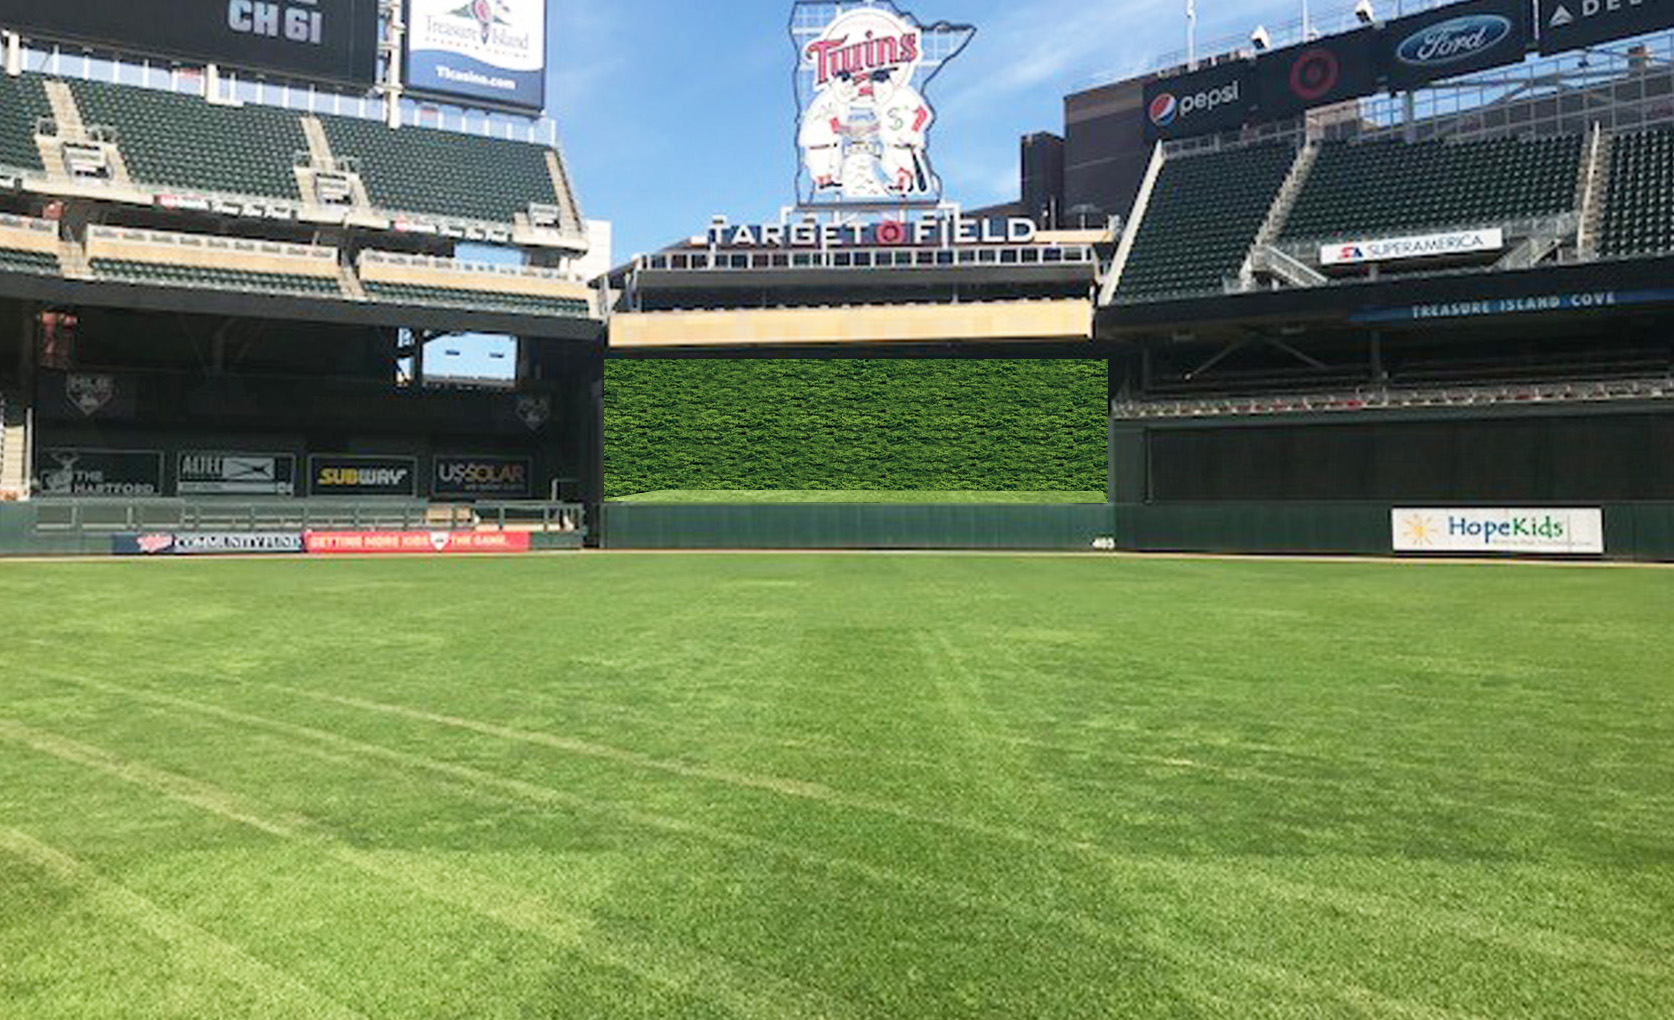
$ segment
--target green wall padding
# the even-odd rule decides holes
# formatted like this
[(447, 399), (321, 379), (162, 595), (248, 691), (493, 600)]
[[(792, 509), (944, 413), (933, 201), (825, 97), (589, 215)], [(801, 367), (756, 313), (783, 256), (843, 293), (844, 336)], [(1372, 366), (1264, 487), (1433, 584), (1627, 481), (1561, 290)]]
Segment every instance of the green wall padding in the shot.
[(607, 364), (605, 410), (607, 498), (667, 490), (724, 489), (1036, 491), (1104, 491), (1107, 471), (1106, 363), (1102, 361), (916, 360), (620, 360)]

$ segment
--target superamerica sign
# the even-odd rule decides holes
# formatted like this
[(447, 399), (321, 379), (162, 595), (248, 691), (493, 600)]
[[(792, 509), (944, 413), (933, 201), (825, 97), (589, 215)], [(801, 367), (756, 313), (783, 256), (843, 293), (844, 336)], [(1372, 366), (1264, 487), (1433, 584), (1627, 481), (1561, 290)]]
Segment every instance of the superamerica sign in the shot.
[(799, 55), (796, 79), (800, 165), (798, 193), (806, 201), (828, 204), (888, 202), (892, 200), (938, 201), (943, 187), (929, 157), (930, 133), (937, 115), (923, 93), (942, 67), (962, 51), (974, 34), (974, 27), (940, 22), (926, 27), (888, 1), (833, 2), (802, 0), (794, 6), (790, 35)]

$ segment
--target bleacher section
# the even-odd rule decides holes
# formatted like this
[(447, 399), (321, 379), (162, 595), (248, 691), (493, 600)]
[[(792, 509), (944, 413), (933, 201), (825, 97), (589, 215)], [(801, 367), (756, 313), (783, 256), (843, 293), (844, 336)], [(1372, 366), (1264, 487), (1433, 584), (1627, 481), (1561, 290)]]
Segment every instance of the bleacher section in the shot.
[(561, 205), (542, 145), (464, 135), (414, 126), (392, 131), (377, 122), (330, 116), (320, 118), (336, 158), (356, 161), (372, 202), (381, 209), (510, 224), (533, 203)]
[(61, 269), (58, 253), (58, 233), (56, 224), (45, 221), (0, 214), (0, 272), (46, 275), (58, 275)]
[(337, 249), (226, 238), (94, 226), (88, 229), (87, 258), (96, 277), (119, 282), (315, 297), (341, 297)]
[(502, 266), (370, 251), (361, 254), (357, 273), (367, 294), (371, 299), (401, 303), (567, 317), (587, 317), (593, 314), (593, 295), (585, 282), (555, 271), (530, 267)]
[(200, 98), (160, 91), (73, 79), (69, 84), (86, 126), (112, 127), (133, 181), (154, 187), (275, 198), (298, 203), (301, 198), (293, 170), (298, 154), (309, 150), (297, 113), (259, 106), (228, 107), (211, 104)]
[(1575, 211), (1584, 138), (1574, 135), (1539, 140), (1499, 139), (1461, 143), (1435, 141), (1411, 143), (1387, 141), (1325, 144), (1280, 235), (1285, 241), (1330, 241), (1372, 239), (1434, 229), (1485, 226)]
[(0, 74), (0, 167), (38, 172), (44, 168), (35, 140), (36, 126), (40, 119), (52, 114), (39, 78), (32, 77), (14, 78)]
[(1164, 165), (1156, 183), (1153, 201), (1139, 229), (1120, 282), (1118, 301), (1157, 299), (1173, 295), (1222, 291), (1224, 279), (1237, 273), (1297, 155), (1295, 147), (1269, 144), (1231, 151), (1171, 159)]
[(1668, 253), (1674, 250), (1674, 131), (1661, 130), (1619, 135), (1614, 139), (1610, 161), (1610, 175), (1599, 254), (1605, 257), (1626, 257)]

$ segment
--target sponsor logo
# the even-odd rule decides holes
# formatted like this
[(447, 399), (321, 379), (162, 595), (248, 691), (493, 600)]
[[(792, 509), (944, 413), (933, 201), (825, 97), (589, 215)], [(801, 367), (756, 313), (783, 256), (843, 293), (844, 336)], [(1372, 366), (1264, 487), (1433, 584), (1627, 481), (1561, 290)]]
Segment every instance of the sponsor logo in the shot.
[(1504, 232), (1499, 229), (1484, 230), (1356, 242), (1323, 246), (1320, 250), (1320, 263), (1326, 266), (1374, 263), (1498, 251), (1504, 249)]
[(108, 375), (73, 374), (66, 376), (65, 385), (66, 397), (71, 405), (85, 417), (95, 416), (115, 399), (117, 388), (115, 377)]
[(1159, 127), (1167, 127), (1177, 122), (1182, 122), (1199, 113), (1209, 113), (1223, 106), (1239, 102), (1242, 96), (1242, 82), (1235, 80), (1223, 86), (1180, 97), (1167, 93), (1157, 96), (1151, 104), (1150, 113), (1153, 124)]
[(273, 495), (290, 496), (294, 494), (294, 459), (288, 455), (233, 454), (199, 452), (189, 452), (179, 455), (178, 490), (180, 495)]
[(266, 555), (299, 554), (305, 551), (302, 533), (185, 533), (181, 534), (152, 534), (133, 536), (114, 536), (113, 552), (118, 555), (163, 556)]
[(312, 532), (303, 536), (305, 550), (312, 555), (422, 555), (455, 554), (520, 553), (531, 551), (532, 537), (526, 532)]
[(532, 432), (538, 431), (550, 421), (553, 411), (551, 397), (524, 395), (517, 398), (515, 408), (516, 415), (526, 428)]
[(324, 14), (314, 8), (316, 0), (299, 0), (299, 6), (259, 0), (229, 0), (227, 7), (227, 23), (232, 32), (284, 40), (291, 42), (319, 46), (324, 43)]
[(42, 450), (37, 490), (44, 497), (146, 498), (160, 495), (162, 487), (162, 457), (161, 453), (130, 451), (97, 451), (70, 449)]
[(1511, 34), (1513, 26), (1511, 20), (1503, 16), (1483, 14), (1456, 18), (1431, 25), (1419, 30), (1400, 43), (1396, 50), (1397, 60), (1409, 66), (1422, 68), (1441, 67), (1467, 61), (1491, 50)]
[(1292, 92), (1299, 100), (1306, 102), (1318, 101), (1331, 94), (1337, 87), (1341, 78), (1341, 67), (1337, 56), (1331, 49), (1321, 47), (1308, 50), (1298, 56), (1292, 67), (1289, 79), (1289, 85)]
[(1473, 552), (1580, 555), (1602, 555), (1605, 551), (1602, 510), (1594, 509), (1517, 510), (1513, 509), (1457, 510), (1439, 509), (1397, 509), (1392, 512), (1393, 542), (1395, 552)]
[(1172, 124), (1177, 117), (1179, 106), (1177, 98), (1172, 93), (1162, 93), (1155, 97), (1150, 105), (1149, 114), (1151, 122), (1160, 127), (1166, 127)]
[(316, 484), (322, 487), (371, 488), (396, 488), (406, 486), (412, 472), (405, 468), (376, 468), (326, 467), (320, 469), (316, 477)]

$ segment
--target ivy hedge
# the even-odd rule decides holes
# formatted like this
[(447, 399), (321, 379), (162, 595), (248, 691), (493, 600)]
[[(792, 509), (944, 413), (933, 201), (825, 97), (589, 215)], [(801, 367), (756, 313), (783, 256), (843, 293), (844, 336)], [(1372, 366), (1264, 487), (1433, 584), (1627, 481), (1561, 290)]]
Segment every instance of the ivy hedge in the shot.
[(615, 360), (606, 365), (605, 462), (607, 497), (676, 489), (1079, 491), (1106, 488), (1106, 369), (1102, 361), (933, 360)]

